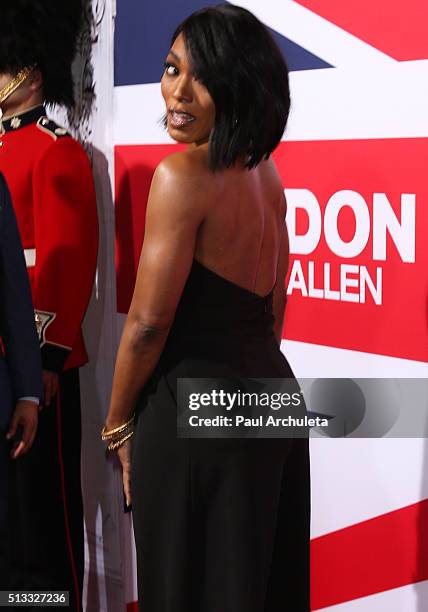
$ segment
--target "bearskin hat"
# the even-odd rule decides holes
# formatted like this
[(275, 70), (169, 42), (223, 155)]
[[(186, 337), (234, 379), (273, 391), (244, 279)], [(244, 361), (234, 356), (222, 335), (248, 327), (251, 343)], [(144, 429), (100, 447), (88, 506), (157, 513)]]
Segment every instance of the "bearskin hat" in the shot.
[(59, 104), (71, 108), (74, 104), (72, 72), (71, 68), (76, 50), (76, 42), (82, 22), (82, 0), (1, 0), (0, 19), (0, 72), (17, 73), (26, 66), (37, 64), (43, 76), (45, 100), (47, 104)]

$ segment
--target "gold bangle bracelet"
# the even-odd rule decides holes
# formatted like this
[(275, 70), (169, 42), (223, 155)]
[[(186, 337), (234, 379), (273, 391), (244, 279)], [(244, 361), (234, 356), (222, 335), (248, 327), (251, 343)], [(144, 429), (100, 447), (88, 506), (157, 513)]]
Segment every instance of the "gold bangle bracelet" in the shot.
[(107, 447), (108, 450), (115, 450), (124, 444), (124, 442), (128, 440), (133, 435), (134, 431), (132, 431), (120, 439), (119, 440), (110, 442)]
[(122, 431), (121, 432), (111, 436), (103, 438), (103, 440), (108, 442), (111, 444), (121, 440), (124, 437), (130, 433), (131, 433), (135, 430), (134, 429), (132, 425), (130, 425)]
[(107, 430), (106, 426), (103, 427), (101, 431), (101, 437), (103, 441), (107, 440), (113, 437), (122, 433), (133, 423), (134, 419), (134, 415), (132, 415), (132, 417), (125, 423), (118, 427), (113, 429)]

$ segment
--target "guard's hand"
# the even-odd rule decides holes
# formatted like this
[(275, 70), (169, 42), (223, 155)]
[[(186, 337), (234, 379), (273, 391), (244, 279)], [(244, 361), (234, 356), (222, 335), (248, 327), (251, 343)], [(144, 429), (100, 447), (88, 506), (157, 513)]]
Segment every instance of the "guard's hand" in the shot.
[(10, 424), (9, 429), (6, 435), (6, 439), (11, 439), (16, 433), (18, 427), (22, 425), (23, 429), (22, 437), (17, 446), (12, 450), (11, 455), (12, 459), (15, 459), (27, 452), (32, 446), (37, 429), (38, 421), (38, 407), (35, 402), (27, 400), (21, 400), (17, 402)]
[(132, 504), (131, 495), (131, 465), (132, 443), (132, 438), (130, 438), (116, 450), (122, 467), (123, 487), (127, 505), (128, 507)]
[(59, 378), (57, 373), (47, 370), (43, 370), (43, 376), (44, 398), (43, 402), (45, 406), (50, 406), (51, 402), (55, 397), (58, 391), (59, 382)]

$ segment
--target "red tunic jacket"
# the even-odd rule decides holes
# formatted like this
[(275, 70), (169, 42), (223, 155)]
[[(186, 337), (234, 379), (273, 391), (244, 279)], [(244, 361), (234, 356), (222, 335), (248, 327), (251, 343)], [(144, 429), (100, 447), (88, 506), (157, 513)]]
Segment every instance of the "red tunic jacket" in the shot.
[(0, 170), (6, 178), (11, 193), (26, 258), (31, 285), (44, 369), (59, 372), (63, 369), (81, 366), (88, 360), (81, 330), (81, 326), (91, 294), (95, 275), (98, 245), (98, 224), (95, 192), (91, 167), (83, 147), (62, 128), (46, 117), (44, 106), (38, 106), (8, 119), (0, 123)]

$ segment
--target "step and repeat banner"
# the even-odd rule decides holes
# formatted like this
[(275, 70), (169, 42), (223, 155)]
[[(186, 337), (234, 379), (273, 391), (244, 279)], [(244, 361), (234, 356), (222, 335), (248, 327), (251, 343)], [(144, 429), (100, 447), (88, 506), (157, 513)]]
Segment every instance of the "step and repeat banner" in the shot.
[[(298, 377), (337, 377), (426, 378), (428, 374), (428, 39), (426, 32), (428, 6), (424, 0), (410, 0), (405, 4), (379, 0), (262, 0), (244, 0), (234, 3), (249, 9), (268, 26), (288, 61), (293, 106), (284, 138), (274, 154), (288, 200), (287, 223), (290, 236), (290, 266), (287, 281), (288, 300), (282, 347)], [(428, 447), (422, 431), (421, 438), (403, 439), (394, 438), (312, 439), (312, 610), (347, 612), (422, 612), (428, 604)], [(172, 32), (182, 19), (207, 3), (197, 0), (142, 2), (138, 0), (117, 0), (115, 43), (114, 144), (118, 328), (120, 332), (131, 299), (144, 230), (145, 209), (151, 179), (158, 161), (179, 148), (159, 125), (164, 109), (159, 83)], [(128, 610), (136, 609), (135, 568), (132, 561), (126, 575)], [(400, 397), (401, 409), (406, 409), (405, 397)]]

